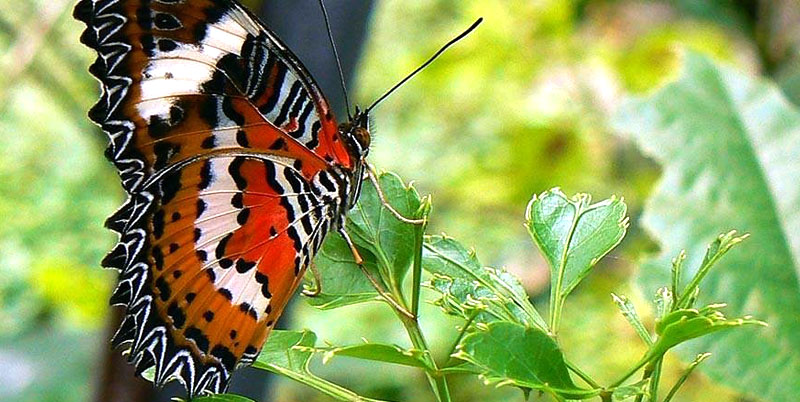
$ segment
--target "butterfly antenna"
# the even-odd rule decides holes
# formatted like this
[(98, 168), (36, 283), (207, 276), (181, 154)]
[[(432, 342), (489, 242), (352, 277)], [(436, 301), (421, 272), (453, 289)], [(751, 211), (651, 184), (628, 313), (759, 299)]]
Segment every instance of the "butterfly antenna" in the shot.
[(364, 113), (368, 113), (370, 111), (378, 104), (415, 75), (429, 65), (439, 56), (451, 46), (472, 32), (483, 20), (483, 18), (478, 18), (472, 25), (460, 34), (448, 42), (443, 46), (426, 61), (403, 79), (388, 90), (367, 108)]
[(329, 20), (329, 17), (323, 0), (318, 0), (323, 14), (328, 36), (335, 58), (339, 76), (341, 85), (343, 92), (344, 98), (346, 105), (348, 118), (352, 121), (352, 117), (350, 111), (350, 106), (349, 99), (346, 87), (345, 82), (343, 71), (338, 53), (333, 36)]

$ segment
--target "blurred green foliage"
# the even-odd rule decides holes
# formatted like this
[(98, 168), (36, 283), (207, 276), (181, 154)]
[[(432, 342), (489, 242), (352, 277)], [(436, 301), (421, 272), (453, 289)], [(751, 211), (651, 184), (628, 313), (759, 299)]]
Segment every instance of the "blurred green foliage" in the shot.
[[(706, 303), (725, 301), (733, 314), (770, 317), (770, 329), (761, 334), (751, 330), (703, 340), (700, 346), (714, 355), (702, 369), (717, 379), (772, 401), (794, 400), (796, 395), (787, 395), (786, 390), (800, 388), (800, 359), (792, 345), (800, 343), (800, 287), (797, 281), (797, 262), (800, 256), (800, 190), (795, 173), (800, 171), (800, 110), (785, 99), (774, 85), (745, 76), (731, 69), (717, 66), (701, 55), (691, 52), (685, 54), (684, 72), (680, 78), (646, 99), (633, 98), (621, 107), (613, 122), (620, 132), (629, 133), (645, 152), (661, 161), (664, 171), (661, 181), (649, 199), (641, 224), (659, 237), (664, 253), (643, 265), (640, 283), (646, 294), (651, 294), (669, 278), (669, 260), (685, 248), (692, 263), (697, 264), (704, 249), (697, 243), (714, 232), (737, 228), (753, 235), (739, 253), (734, 253), (709, 275), (701, 300)], [(780, 380), (733, 374), (746, 367), (756, 372), (781, 372)], [(689, 360), (695, 355), (683, 349), (683, 356)]]
[[(580, 307), (584, 322), (564, 322), (564, 349), (585, 351), (569, 357), (604, 381), (604, 373), (620, 371), (623, 358), (635, 359), (642, 351), (628, 348), (613, 356), (598, 352), (620, 348), (620, 339), (592, 337), (587, 329), (604, 324), (631, 341), (637, 338), (612, 304), (581, 303), (615, 291), (638, 297), (633, 289), (625, 289), (635, 259), (656, 247), (637, 223), (644, 203), (660, 174), (657, 165), (615, 134), (607, 122), (625, 94), (647, 92), (673, 79), (680, 64), (677, 49), (686, 46), (733, 64), (740, 70), (774, 77), (790, 100), (800, 100), (800, 64), (797, 59), (800, 5), (792, 1), (739, 1), (481, 0), (378, 1), (358, 77), (357, 99), (365, 105), (478, 16), (486, 18), (482, 27), (380, 106), (374, 116), (373, 163), (415, 180), (422, 194), (432, 193), (436, 210), (429, 232), (445, 230), (465, 244), (475, 245), (485, 263), (515, 272), (538, 304), (545, 303), (548, 275), (544, 261), (530, 250), (520, 212), (531, 195), (557, 185), (569, 193), (584, 191), (605, 199), (612, 194), (625, 195), (632, 221), (631, 232), (620, 247), (575, 293), (564, 314)], [(98, 331), (106, 316), (106, 295), (115, 275), (99, 268), (99, 261), (115, 240), (101, 223), (123, 201), (113, 167), (102, 158), (106, 139), (84, 115), (96, 98), (96, 84), (85, 70), (94, 56), (77, 41), (81, 26), (70, 18), (72, 0), (0, 2), (0, 220), (0, 361), (17, 363), (19, 378), (0, 372), (0, 383), (16, 385), (0, 389), (0, 400), (85, 400), (90, 395), (97, 355), (106, 345)], [(403, 330), (380, 305), (362, 305), (320, 312), (298, 302), (291, 327), (310, 327), (322, 338), (341, 344), (358, 343), (360, 336), (406, 344)], [(369, 396), (398, 400), (426, 399), (423, 375), (402, 367), (366, 385), (360, 380), (380, 367), (346, 359), (324, 366), (312, 361), (312, 372)], [(504, 400), (521, 397), (518, 391), (485, 387), (475, 379), (455, 377), (451, 385), (454, 400)], [(683, 391), (685, 400), (743, 400), (733, 392), (694, 375)], [(423, 302), (422, 315), (439, 316), (424, 332), (444, 334), (429, 340), (433, 350), (446, 350), (456, 322), (438, 313), (436, 307)], [(280, 379), (273, 394), (280, 401), (322, 399), (315, 391)], [(664, 375), (674, 380), (681, 376), (683, 365), (668, 357)], [(67, 364), (49, 364), (47, 351), (60, 351)], [(426, 291), (423, 301), (436, 298)]]

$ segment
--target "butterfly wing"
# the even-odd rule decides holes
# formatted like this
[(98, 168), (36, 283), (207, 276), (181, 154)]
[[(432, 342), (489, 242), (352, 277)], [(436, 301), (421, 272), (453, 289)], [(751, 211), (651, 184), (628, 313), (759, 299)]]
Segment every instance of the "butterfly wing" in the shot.
[(157, 385), (176, 379), (185, 385), (189, 395), (225, 391), (234, 367), (252, 362), (325, 235), (343, 216), (352, 176), (352, 162), (338, 136), (336, 123), (322, 94), (294, 55), (241, 6), (230, 0), (80, 0), (74, 16), (88, 25), (81, 40), (99, 54), (90, 70), (101, 82), (102, 96), (89, 115), (111, 138), (106, 154), (117, 167), (129, 199), (106, 223), (121, 239), (102, 264), (122, 271), (111, 303), (126, 305), (126, 317), (111, 343), (126, 346), (138, 373), (153, 366)]

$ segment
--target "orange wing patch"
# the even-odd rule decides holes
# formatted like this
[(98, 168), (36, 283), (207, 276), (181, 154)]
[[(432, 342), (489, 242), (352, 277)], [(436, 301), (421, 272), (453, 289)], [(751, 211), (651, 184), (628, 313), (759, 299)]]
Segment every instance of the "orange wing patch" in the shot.
[[(112, 300), (121, 302), (142, 299), (131, 294), (151, 294), (152, 309), (148, 313), (154, 328), (164, 328), (166, 335), (161, 342), (172, 348), (190, 351), (191, 365), (200, 373), (214, 372), (207, 384), (227, 384), (229, 375), (238, 365), (251, 363), (298, 285), (308, 264), (332, 225), (339, 223), (331, 217), (341, 213), (339, 185), (347, 187), (344, 177), (334, 171), (321, 172), (309, 183), (290, 160), (277, 157), (218, 156), (213, 158), (197, 160), (165, 174), (142, 194), (152, 194), (151, 207), (142, 218), (131, 219), (136, 209), (121, 209), (109, 222), (133, 222), (147, 233), (144, 252), (133, 253), (116, 249), (108, 258), (120, 258), (122, 262), (106, 262), (109, 266), (139, 267), (124, 270)], [(169, 361), (164, 363), (147, 358), (138, 362), (140, 367), (170, 367)], [(118, 344), (131, 337), (135, 345), (148, 343), (128, 333), (121, 333)], [(157, 380), (165, 380), (171, 371), (159, 368)], [(135, 285), (142, 278), (152, 278), (151, 287)], [(118, 229), (124, 233), (140, 232), (132, 227)], [(115, 219), (122, 214), (130, 219)]]

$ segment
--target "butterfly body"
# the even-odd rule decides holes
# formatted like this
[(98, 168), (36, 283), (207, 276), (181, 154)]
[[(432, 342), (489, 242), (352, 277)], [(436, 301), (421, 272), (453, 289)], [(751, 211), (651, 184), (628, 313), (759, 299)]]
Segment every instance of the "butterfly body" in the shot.
[(108, 219), (107, 226), (120, 234), (119, 242), (103, 261), (104, 266), (120, 270), (119, 283), (110, 301), (126, 308), (125, 317), (111, 344), (125, 347), (138, 373), (154, 366), (157, 385), (176, 379), (185, 385), (189, 395), (224, 391), (236, 366), (252, 363), (327, 233), (342, 229), (346, 213), (358, 199), (369, 142), (368, 119), (365, 112), (338, 126), (325, 98), (298, 59), (257, 19), (234, 0), (80, 0), (74, 16), (88, 25), (80, 39), (99, 54), (90, 70), (101, 82), (102, 96), (89, 115), (111, 138), (106, 154), (119, 170), (122, 185), (130, 198)]

